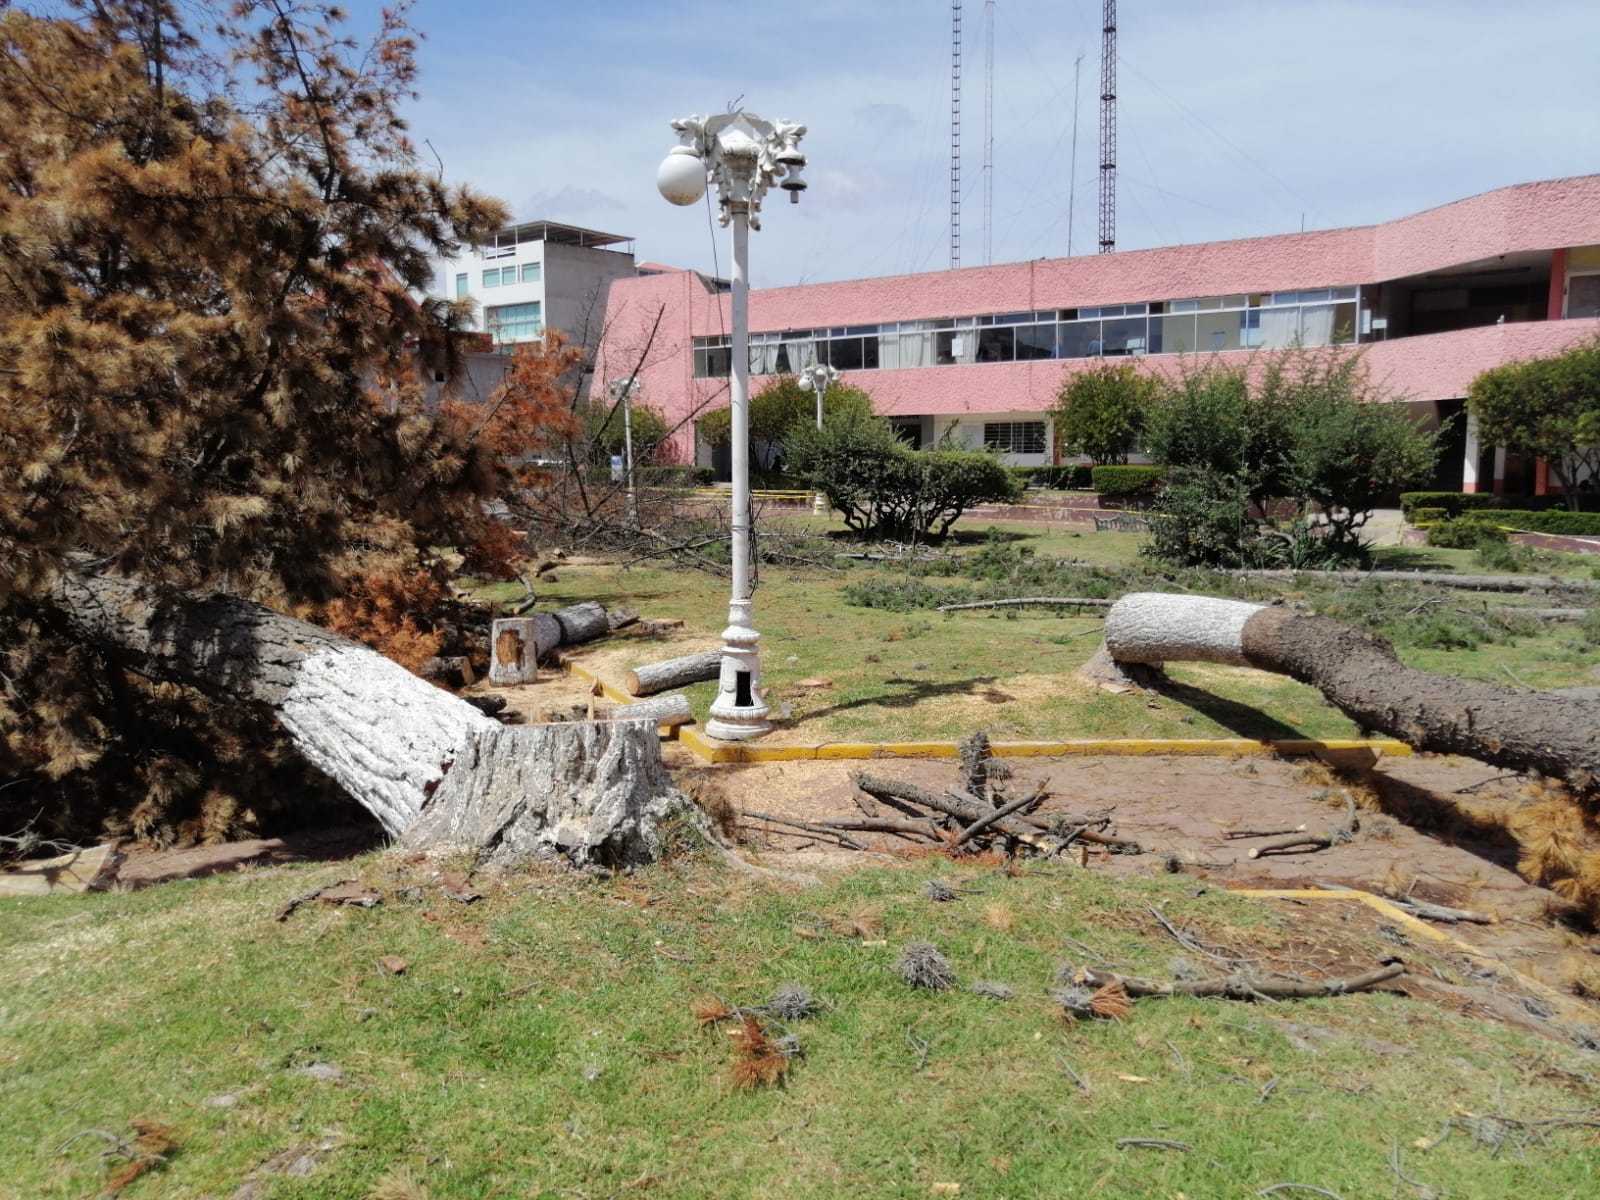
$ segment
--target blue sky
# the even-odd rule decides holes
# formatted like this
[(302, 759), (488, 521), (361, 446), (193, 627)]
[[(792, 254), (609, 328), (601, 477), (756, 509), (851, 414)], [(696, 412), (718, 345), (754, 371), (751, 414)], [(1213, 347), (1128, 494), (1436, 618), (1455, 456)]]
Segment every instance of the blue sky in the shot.
[[(773, 286), (940, 269), (949, 264), (950, 3), (933, 0), (812, 0), (803, 6), (696, 0), (665, 5), (626, 0), (563, 4), (418, 0), (411, 17), (422, 32), (420, 98), (409, 110), (415, 135), (437, 150), (448, 177), (503, 198), (521, 219), (553, 219), (633, 236), (640, 258), (727, 273), (728, 240), (700, 208), (673, 209), (654, 190), (655, 167), (673, 143), (671, 118), (720, 111), (737, 99), (760, 116), (805, 122), (811, 187), (797, 207), (771, 196), (750, 253), (754, 285)], [(1118, 250), (1379, 222), (1510, 183), (1600, 171), (1600, 2), (1575, 0), (1120, 0)], [(984, 188), (985, 4), (964, 0), (962, 266), (1067, 254), (1069, 195), (1075, 196), (1072, 251), (1092, 254), (1096, 243), (1100, 0), (995, 0), (992, 204), (986, 253)], [(1082, 53), (1076, 188), (1072, 189), (1074, 59)], [(350, 4), (356, 28), (369, 24), (373, 2)]]

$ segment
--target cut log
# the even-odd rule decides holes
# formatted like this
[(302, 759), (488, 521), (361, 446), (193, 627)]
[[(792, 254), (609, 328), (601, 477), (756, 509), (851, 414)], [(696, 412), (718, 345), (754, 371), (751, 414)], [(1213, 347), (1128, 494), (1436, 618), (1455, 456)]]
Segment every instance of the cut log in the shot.
[(497, 863), (519, 854), (585, 856), (604, 862), (635, 861), (655, 844), (651, 821), (688, 803), (666, 781), (656, 731), (643, 721), (601, 726), (506, 727), (363, 645), (234, 596), (171, 596), (110, 575), (68, 573), (57, 577), (50, 594), (52, 617), (120, 665), (157, 680), (183, 684), (225, 702), (260, 704), (275, 716), (303, 757), (332, 778), (390, 833), (413, 846), (447, 843), (479, 850)]
[(659, 726), (675, 727), (689, 722), (694, 719), (688, 698), (679, 692), (633, 703), (615, 706), (597, 715), (596, 719), (606, 721), (629, 721), (652, 720)]
[(538, 655), (536, 641), (535, 622), (529, 617), (498, 618), (492, 622), (490, 682), (499, 685), (511, 685), (531, 683), (536, 680)]
[(627, 672), (623, 681), (625, 690), (632, 696), (647, 695), (695, 682), (718, 678), (723, 656), (721, 648), (639, 666)]
[(588, 601), (559, 610), (553, 615), (561, 629), (561, 645), (575, 645), (600, 637), (610, 632), (610, 620), (604, 607), (596, 601)]
[(1562, 779), (1584, 791), (1600, 785), (1600, 702), (1428, 673), (1404, 666), (1384, 637), (1321, 617), (1231, 600), (1137, 592), (1123, 597), (1106, 615), (1105, 647), (1116, 662), (1156, 665), (1172, 661), (1200, 661), (1253, 667), (1285, 675), (1313, 686), (1364, 730), (1382, 732), (1423, 751), (1462, 755), (1516, 771), (1534, 771)]

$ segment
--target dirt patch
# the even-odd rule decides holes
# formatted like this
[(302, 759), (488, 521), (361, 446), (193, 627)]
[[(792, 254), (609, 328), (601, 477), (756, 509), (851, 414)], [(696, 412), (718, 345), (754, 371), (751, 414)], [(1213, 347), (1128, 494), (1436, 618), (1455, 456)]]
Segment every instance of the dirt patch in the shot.
[[(1346, 887), (1474, 910), (1496, 918), (1494, 924), (1438, 927), (1475, 955), (1480, 971), (1528, 977), (1556, 990), (1566, 989), (1574, 969), (1596, 960), (1600, 941), (1573, 933), (1552, 917), (1562, 909), (1560, 897), (1516, 875), (1517, 847), (1494, 814), (1520, 803), (1520, 781), (1469, 760), (1425, 757), (1384, 759), (1370, 770), (1336, 779), (1320, 764), (1260, 757), (1107, 757), (997, 760), (1012, 771), (1011, 790), (1020, 796), (1044, 781), (1050, 795), (1042, 811), (1085, 816), (1110, 811), (1116, 836), (1139, 842), (1145, 853), (1135, 856), (1092, 853), (1088, 869), (1118, 877), (1178, 872), (1202, 884), (1236, 890)], [(803, 762), (706, 767), (685, 750), (669, 745), (667, 757), (677, 776), (702, 798), (719, 798), (735, 812), (762, 812), (803, 821), (826, 816), (858, 815), (851, 774), (856, 768), (938, 790), (958, 784), (959, 767), (954, 762), (880, 759), (869, 763)], [(1346, 781), (1361, 801), (1361, 830), (1352, 841), (1326, 849), (1248, 857), (1257, 839), (1229, 838), (1229, 832), (1296, 828), (1323, 831), (1344, 822)], [(827, 851), (829, 863), (872, 862), (877, 855), (840, 851), (825, 839), (748, 818), (741, 825), (751, 848), (778, 861), (798, 852)], [(926, 853), (897, 837), (852, 834), (882, 854)]]

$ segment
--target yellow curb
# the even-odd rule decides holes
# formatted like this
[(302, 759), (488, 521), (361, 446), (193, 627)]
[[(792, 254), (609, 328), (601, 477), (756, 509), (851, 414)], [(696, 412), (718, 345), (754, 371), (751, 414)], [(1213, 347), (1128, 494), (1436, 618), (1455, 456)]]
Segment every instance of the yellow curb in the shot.
[(1495, 970), (1511, 976), (1524, 988), (1543, 997), (1569, 1016), (1590, 1023), (1594, 1018), (1587, 1010), (1575, 1004), (1571, 997), (1507, 964), (1502, 960), (1452, 934), (1436, 928), (1378, 895), (1360, 890), (1288, 889), (1231, 889), (1225, 889), (1228, 895), (1262, 899), (1285, 899), (1299, 901), (1346, 901), (1364, 904), (1399, 926), (1428, 940), (1446, 945), (1472, 958), (1492, 965)]
[[(1381, 757), (1410, 757), (1414, 751), (1405, 743), (1387, 739), (1297, 739), (1259, 740), (1238, 738), (1230, 739), (1084, 739), (1038, 742), (992, 742), (990, 752), (999, 757), (1145, 756), (1229, 756), (1262, 755), (1299, 756), (1365, 750)], [(832, 742), (806, 745), (766, 746), (721, 742), (689, 727), (675, 729), (676, 740), (711, 763), (789, 762), (811, 760), (868, 760), (890, 758), (958, 758), (959, 743), (942, 741), (885, 743)], [(625, 705), (638, 700), (564, 654), (556, 655), (563, 670), (600, 687), (605, 697)]]

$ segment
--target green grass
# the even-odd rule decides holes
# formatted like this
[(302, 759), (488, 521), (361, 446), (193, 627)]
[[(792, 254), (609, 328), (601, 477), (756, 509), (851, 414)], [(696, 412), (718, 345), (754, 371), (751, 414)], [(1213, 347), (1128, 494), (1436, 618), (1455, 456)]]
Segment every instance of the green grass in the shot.
[[(1264, 737), (1353, 737), (1357, 728), (1311, 689), (1286, 678), (1205, 665), (1175, 665), (1169, 672), (1177, 685), (1162, 697), (1102, 694), (1075, 681), (1074, 672), (1097, 647), (1100, 618), (1079, 609), (1011, 609), (943, 614), (926, 610), (899, 612), (848, 603), (846, 589), (875, 583), (892, 589), (905, 582), (904, 568), (856, 564), (834, 571), (763, 565), (755, 598), (764, 680), (780, 731), (804, 741), (952, 739), (984, 727), (997, 739)], [(1480, 610), (1501, 608), (1514, 599), (1435, 591), (1421, 619), (1412, 615), (1410, 592), (1391, 588), (1334, 613), (1349, 621), (1382, 609), (1406, 662), (1430, 671), (1549, 688), (1592, 683), (1588, 671), (1600, 661), (1600, 648), (1570, 625), (1528, 625), (1509, 632), (1489, 627)], [(1111, 572), (1098, 582), (983, 583), (947, 574), (922, 576), (920, 586), (963, 599), (979, 586), (1008, 594), (1118, 594), (1127, 587), (1172, 587), (1155, 575), (1134, 576), (1140, 535), (1066, 533), (1022, 523), (1001, 527), (998, 544), (983, 530), (959, 540), (954, 551), (967, 560), (995, 546), (1030, 550), (1029, 562), (1068, 557)], [(540, 590), (549, 606), (595, 598), (609, 605), (634, 605), (646, 616), (679, 617), (702, 639), (713, 639), (725, 621), (727, 582), (705, 573), (654, 566), (561, 568), (559, 583)], [(1261, 601), (1280, 594), (1321, 607), (1350, 604), (1351, 588), (1320, 589), (1314, 581), (1291, 586), (1251, 585), (1248, 595)], [(1395, 550), (1388, 564), (1470, 572), (1472, 551)], [(628, 658), (617, 670), (672, 653), (643, 640), (614, 651)], [(702, 720), (715, 694), (714, 683), (685, 689)], [(833, 681), (824, 692), (798, 689), (797, 682), (817, 677)], [(1197, 576), (1178, 581), (1188, 591), (1211, 587)], [(512, 584), (502, 598), (521, 599), (521, 589)]]
[[(1540, 1119), (1594, 1107), (1600, 1082), (1576, 1052), (1396, 996), (1364, 995), (1259, 1008), (1218, 1001), (1144, 1001), (1125, 1023), (1070, 1024), (1048, 996), (1058, 964), (1093, 954), (1131, 972), (1164, 975), (1177, 947), (1154, 930), (1146, 904), (1221, 944), (1292, 955), (1299, 916), (1161, 878), (1123, 883), (1059, 867), (1018, 876), (941, 861), (858, 871), (813, 890), (780, 892), (696, 863), (667, 864), (615, 882), (539, 873), (514, 877), (470, 908), (443, 899), (388, 860), (355, 866), (387, 896), (374, 911), (305, 907), (281, 925), (271, 915), (286, 898), (350, 868), (281, 869), (126, 894), (0, 901), (0, 1042), (8, 1120), (0, 1124), (0, 1196), (41, 1198), (94, 1195), (107, 1174), (98, 1129), (125, 1136), (139, 1119), (172, 1126), (170, 1161), (123, 1191), (125, 1198), (228, 1196), (274, 1153), (330, 1138), (337, 1146), (310, 1177), (264, 1176), (264, 1200), (373, 1196), (384, 1179), (409, 1178), (430, 1197), (927, 1197), (934, 1182), (960, 1182), (963, 1197), (1244, 1195), (1285, 1180), (1320, 1186), (1350, 1199), (1394, 1193), (1388, 1155), (1398, 1145), (1408, 1173), (1459, 1200), (1593, 1195), (1600, 1181), (1592, 1129), (1560, 1128), (1518, 1154), (1456, 1134), (1435, 1151), (1412, 1149), (1463, 1112)], [(782, 1086), (739, 1091), (725, 1027), (700, 1028), (690, 1008), (701, 997), (758, 1005), (787, 983), (810, 987), (828, 1007), (792, 1028), (804, 1047)], [(998, 978), (1017, 989), (1014, 1001), (908, 990), (892, 971), (905, 942), (930, 939), (953, 961), (962, 982)], [(1340, 1033), (1314, 1053), (1297, 1048), (1272, 1019), (1286, 1018)], [(974, 889), (954, 904), (930, 904), (920, 889), (933, 876)], [(1160, 1137), (1191, 1144), (1190, 1153), (1115, 1147), (1116, 1137)], [(301, 1073), (311, 1063), (336, 1063), (343, 1078), (325, 1083)], [(1374, 1053), (1362, 1037), (1405, 1043), (1406, 1054)], [(1353, 961), (1374, 963), (1384, 944), (1352, 947)], [(384, 954), (409, 960), (398, 977), (376, 966)], [(1417, 969), (1455, 971), (1423, 955)]]

